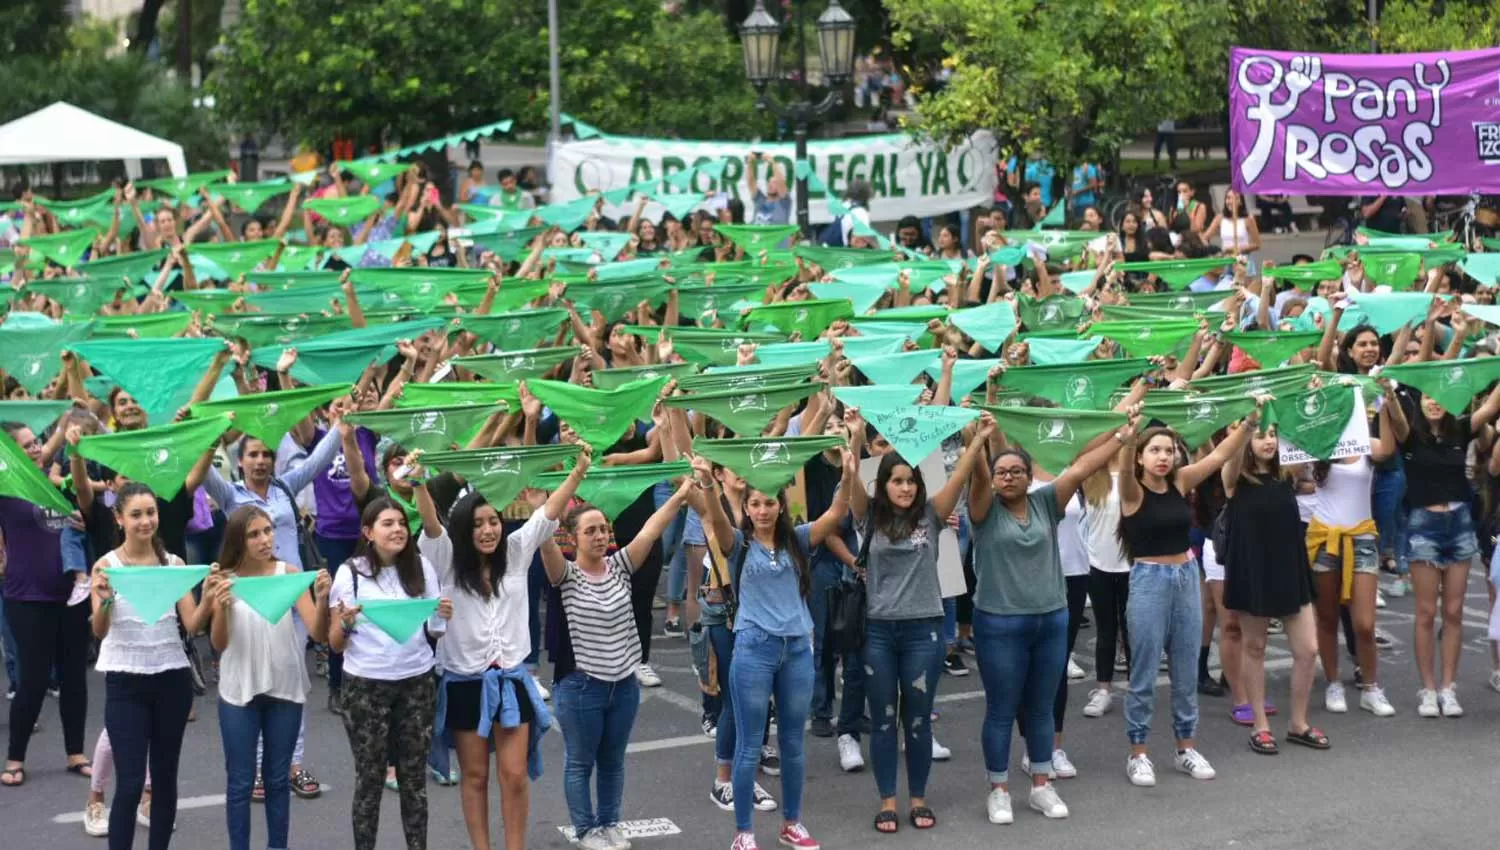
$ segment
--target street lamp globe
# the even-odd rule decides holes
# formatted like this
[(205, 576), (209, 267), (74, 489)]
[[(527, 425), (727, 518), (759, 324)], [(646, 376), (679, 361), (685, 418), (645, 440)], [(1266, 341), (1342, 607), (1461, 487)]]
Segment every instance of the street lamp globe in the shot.
[(767, 12), (763, 0), (757, 0), (752, 12), (739, 26), (747, 77), (752, 84), (761, 89), (779, 74), (779, 49), (782, 26)]
[(852, 75), (856, 21), (841, 6), (837, 0), (830, 0), (828, 7), (816, 22), (820, 58), (825, 84), (831, 87), (838, 86), (849, 80)]

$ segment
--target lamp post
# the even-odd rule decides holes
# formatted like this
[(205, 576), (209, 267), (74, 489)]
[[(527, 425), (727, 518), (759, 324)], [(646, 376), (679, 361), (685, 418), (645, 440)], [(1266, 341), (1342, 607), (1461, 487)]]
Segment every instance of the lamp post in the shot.
[[(836, 0), (830, 0), (827, 8), (815, 23), (823, 82), (828, 92), (817, 102), (810, 100), (806, 56), (806, 1), (796, 3), (796, 39), (799, 75), (795, 100), (783, 103), (767, 91), (768, 85), (780, 77), (780, 43), (783, 27), (765, 8), (764, 0), (757, 0), (753, 10), (739, 27), (747, 77), (758, 93), (757, 105), (793, 123), (796, 162), (806, 161), (808, 126), (827, 114), (841, 102), (840, 88), (852, 77), (855, 21)], [(806, 234), (809, 228), (807, 180), (800, 176), (796, 178), (796, 214), (798, 227)]]

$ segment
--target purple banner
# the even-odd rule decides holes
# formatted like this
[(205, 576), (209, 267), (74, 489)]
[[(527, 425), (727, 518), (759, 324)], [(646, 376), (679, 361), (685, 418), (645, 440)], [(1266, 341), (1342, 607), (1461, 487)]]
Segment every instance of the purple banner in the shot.
[(1310, 54), (1237, 48), (1230, 53), (1230, 152), (1233, 183), (1239, 190), (1261, 194), (1382, 195), (1500, 193), (1500, 49), (1443, 53), (1375, 55)]

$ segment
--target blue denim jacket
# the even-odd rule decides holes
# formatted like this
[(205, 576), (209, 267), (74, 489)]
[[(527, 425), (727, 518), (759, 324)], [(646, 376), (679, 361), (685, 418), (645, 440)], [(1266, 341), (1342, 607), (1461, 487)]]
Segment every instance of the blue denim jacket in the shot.
[(489, 740), (497, 706), (502, 728), (513, 729), (520, 724), (520, 711), (514, 690), (501, 687), (503, 680), (512, 680), (521, 684), (534, 710), (535, 720), (529, 727), (528, 756), (527, 770), (531, 781), (538, 778), (544, 773), (539, 741), (553, 723), (551, 713), (541, 696), (534, 679), (523, 664), (504, 669), (491, 668), (479, 675), (464, 675), (445, 670), (439, 684), (433, 734), (437, 736), (446, 732), (447, 683), (453, 682), (482, 681), (480, 716), (476, 734)]

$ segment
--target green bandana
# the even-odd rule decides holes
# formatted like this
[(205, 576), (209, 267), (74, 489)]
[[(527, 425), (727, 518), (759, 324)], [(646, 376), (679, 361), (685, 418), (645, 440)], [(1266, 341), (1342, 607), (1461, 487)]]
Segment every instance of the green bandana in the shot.
[(365, 159), (350, 161), (339, 161), (335, 163), (347, 173), (354, 175), (360, 182), (372, 188), (386, 181), (394, 179), (410, 167), (407, 163), (398, 163), (374, 161)]
[(1387, 285), (1398, 291), (1411, 290), (1421, 277), (1422, 263), (1422, 255), (1417, 253), (1406, 253), (1388, 254), (1361, 255), (1366, 276), (1377, 283)]
[(571, 347), (548, 347), (532, 349), (498, 352), (490, 354), (455, 358), (450, 361), (454, 367), (467, 369), (495, 382), (510, 382), (541, 377), (551, 372), (558, 366), (568, 362), (578, 356), (578, 349)]
[(751, 331), (774, 330), (788, 335), (799, 332), (804, 339), (814, 338), (822, 334), (834, 321), (852, 319), (855, 313), (849, 301), (844, 299), (821, 299), (817, 300), (789, 301), (756, 307), (750, 311), (746, 325)]
[(93, 339), (118, 338), (161, 339), (174, 337), (184, 332), (192, 322), (192, 313), (177, 311), (173, 312), (111, 316), (97, 316), (87, 320), (93, 324)]
[(271, 198), (291, 192), (293, 184), (284, 179), (252, 183), (218, 184), (213, 187), (213, 192), (226, 198), (247, 214), (253, 214)]
[[(873, 327), (857, 328), (861, 335), (840, 337), (844, 356), (851, 360), (867, 357), (902, 353), (909, 337), (892, 323), (872, 323)], [(916, 334), (914, 339), (919, 340), (926, 337), (925, 330)]]
[(816, 266), (826, 274), (831, 274), (839, 270), (860, 266), (890, 262), (890, 255), (884, 252), (860, 248), (827, 247), (811, 245), (796, 245), (793, 250), (794, 256), (801, 258), (806, 262)]
[(277, 446), (285, 435), (298, 423), (319, 407), (339, 397), (352, 393), (353, 384), (345, 384), (305, 387), (247, 395), (195, 404), (190, 409), (194, 418), (216, 417), (229, 412), (234, 413), (233, 429), (253, 437), (272, 447)]
[[(291, 371), (292, 377), (305, 384), (355, 383), (374, 359), (392, 356), (394, 343), (401, 339), (414, 339), (429, 330), (442, 327), (446, 324), (442, 318), (428, 318), (410, 321), (379, 325), (332, 334), (297, 344), (298, 358)], [(252, 363), (273, 370), (283, 351), (281, 345), (252, 350)]]
[(846, 445), (843, 438), (834, 436), (806, 436), (787, 438), (743, 438), (711, 440), (703, 437), (694, 438), (693, 452), (730, 469), (746, 481), (751, 488), (764, 494), (775, 495), (784, 486), (793, 480), (806, 462), (821, 452)]
[(679, 388), (689, 392), (711, 392), (721, 390), (749, 390), (794, 383), (812, 378), (818, 373), (817, 363), (786, 366), (770, 366), (761, 364), (744, 366), (719, 366), (709, 367), (706, 374), (679, 378)]
[(211, 317), (210, 329), (227, 338), (237, 338), (245, 340), (252, 348), (287, 345), (303, 340), (312, 339), (351, 329), (352, 325), (347, 316), (330, 316), (295, 314), (244, 313), (217, 315)]
[(223, 272), (224, 279), (234, 280), (248, 273), (271, 258), (281, 246), (278, 240), (267, 239), (254, 242), (198, 243), (188, 249), (189, 260), (196, 266), (205, 261)]
[[(331, 310), (331, 302), (335, 300), (342, 301), (344, 296), (337, 281), (330, 283), (300, 283), (294, 288), (255, 293), (244, 296), (247, 303), (267, 313), (282, 314), (306, 314), (315, 315)], [(374, 293), (378, 302), (379, 293)], [(367, 299), (361, 297), (362, 302)]]
[(1084, 363), (1092, 357), (1103, 338), (1095, 336), (1083, 340), (1040, 338), (1030, 338), (1026, 340), (1030, 358), (1035, 365), (1050, 365)]
[(422, 311), (430, 311), (441, 303), (447, 294), (462, 285), (487, 283), (493, 273), (487, 269), (459, 269), (405, 267), (356, 269), (351, 272), (350, 278), (355, 284), (367, 286), (397, 296), (402, 303)]
[(599, 253), (605, 262), (610, 262), (616, 259), (632, 239), (632, 234), (626, 233), (599, 231), (582, 233), (578, 234), (580, 241), (587, 247)]
[(707, 199), (707, 195), (698, 193), (680, 194), (672, 194), (657, 192), (651, 195), (652, 199), (663, 206), (668, 213), (678, 220), (683, 220), (695, 209)]
[(141, 620), (148, 624), (155, 624), (174, 609), (175, 604), (209, 574), (210, 566), (168, 566), (126, 567), (105, 567), (111, 589), (129, 602)]
[(1278, 398), (1270, 402), (1263, 428), (1276, 424), (1279, 437), (1320, 460), (1330, 460), (1354, 412), (1354, 394), (1351, 387), (1339, 383), (1297, 394)]
[(320, 287), (331, 287), (336, 290), (341, 282), (341, 273), (330, 271), (253, 271), (247, 274), (247, 282), (272, 291), (287, 291)]
[(71, 514), (74, 508), (52, 484), (48, 478), (32, 461), (10, 435), (0, 432), (0, 496), (23, 500), (65, 516)]
[(194, 465), (232, 425), (229, 417), (220, 415), (138, 430), (88, 436), (79, 441), (78, 449), (80, 454), (147, 485), (163, 500), (170, 501), (181, 490)]
[(40, 434), (55, 423), (60, 417), (72, 408), (72, 401), (28, 400), (16, 400), (12, 401), (0, 401), (0, 422), (16, 422), (24, 425), (36, 434)]
[(1030, 245), (1036, 245), (1044, 250), (1051, 261), (1060, 262), (1079, 259), (1089, 244), (1098, 240), (1106, 238), (1108, 234), (1095, 231), (1065, 231), (1053, 230), (1041, 232), (1024, 233), (1024, 240)]
[(670, 287), (658, 277), (651, 280), (605, 284), (591, 284), (569, 287), (567, 295), (585, 315), (590, 310), (596, 310), (604, 316), (606, 322), (618, 321), (644, 301), (648, 302), (653, 306), (658, 306), (664, 301)]
[(1226, 268), (1233, 264), (1233, 259), (1225, 257), (1211, 257), (1199, 259), (1128, 262), (1116, 264), (1113, 268), (1117, 271), (1153, 274), (1166, 283), (1171, 289), (1182, 289), (1213, 270)]
[(1335, 260), (1324, 260), (1316, 262), (1298, 265), (1264, 267), (1261, 276), (1291, 282), (1299, 289), (1309, 289), (1324, 281), (1341, 281), (1344, 274), (1343, 266)]
[(568, 311), (558, 308), (542, 308), (485, 315), (467, 314), (459, 317), (459, 327), (463, 330), (474, 334), (484, 341), (499, 346), (519, 344), (533, 346), (543, 343), (551, 343), (556, 337), (559, 329), (568, 319)]
[(739, 225), (717, 224), (715, 230), (744, 250), (747, 255), (753, 255), (762, 250), (773, 249), (796, 234), (798, 230), (798, 225)]
[(30, 281), (26, 284), (24, 292), (38, 294), (62, 305), (67, 313), (77, 316), (92, 316), (105, 304), (110, 302), (123, 290), (128, 298), (132, 285), (125, 283), (121, 278), (60, 277), (56, 278)]
[[(507, 279), (503, 281), (492, 303), (492, 309), (496, 311), (512, 311), (529, 306), (533, 302), (546, 296), (550, 285), (549, 281), (530, 282)], [(460, 296), (460, 303), (465, 300)]]
[(153, 251), (132, 253), (114, 257), (92, 259), (79, 267), (82, 272), (95, 279), (126, 278), (132, 281), (148, 281), (148, 277), (165, 259), (168, 252), (164, 249)]
[(1132, 357), (1146, 357), (1171, 354), (1185, 344), (1200, 329), (1198, 320), (1189, 319), (1176, 321), (1140, 322), (1123, 322), (1111, 321), (1094, 323), (1089, 329), (1089, 333), (1114, 340)]
[(662, 400), (664, 405), (681, 409), (690, 409), (715, 419), (740, 436), (760, 435), (782, 409), (795, 405), (823, 388), (823, 383), (797, 383), (760, 388), (734, 389), (666, 397)]
[(94, 227), (77, 230), (66, 231), (46, 236), (36, 236), (21, 240), (17, 243), (28, 247), (31, 251), (60, 266), (70, 268), (82, 262), (84, 253), (93, 243), (99, 234)]
[(939, 448), (944, 440), (961, 430), (982, 413), (978, 409), (947, 406), (906, 404), (886, 405), (870, 399), (860, 409), (861, 416), (867, 421), (911, 464), (919, 463)]
[(849, 302), (855, 315), (863, 315), (874, 309), (880, 300), (890, 290), (885, 285), (870, 283), (837, 283), (811, 283), (808, 288), (814, 296), (820, 299), (843, 299)]
[(892, 354), (851, 358), (854, 365), (865, 377), (875, 384), (909, 384), (922, 374), (932, 359), (933, 352), (928, 349)]
[(1126, 424), (1126, 415), (1110, 412), (1024, 407), (984, 406), (984, 410), (991, 412), (1007, 441), (1024, 447), (1039, 467), (1055, 475), (1060, 474), (1077, 457), (1093, 439)]
[(107, 376), (130, 393), (152, 421), (163, 422), (170, 421), (191, 396), (194, 389), (218, 353), (225, 349), (225, 341), (213, 338), (197, 339), (174, 338), (161, 340), (97, 340), (74, 343), (66, 346), (99, 372)]
[(679, 329), (669, 331), (669, 337), (672, 341), (674, 351), (684, 359), (702, 366), (731, 366), (737, 363), (739, 345), (747, 344), (782, 343), (786, 336), (779, 334), (743, 332), (711, 329)]
[[(845, 355), (851, 359), (861, 356), (850, 353), (847, 343), (849, 339), (883, 338), (888, 341), (893, 339), (900, 343), (896, 349), (896, 353), (901, 350), (908, 339), (923, 347), (931, 346), (933, 340), (925, 321), (907, 321), (873, 320), (871, 316), (851, 320), (850, 325), (859, 335), (855, 337), (843, 337), (846, 341)], [(883, 350), (884, 346), (873, 346)]]
[(1044, 228), (1059, 228), (1064, 227), (1066, 223), (1065, 214), (1065, 201), (1058, 201), (1039, 223), (1035, 227), (1035, 231), (1040, 231)]
[(320, 260), (321, 249), (315, 246), (301, 245), (285, 245), (278, 260), (277, 268), (289, 271), (302, 271), (310, 269)]
[(607, 203), (614, 205), (624, 204), (636, 195), (647, 195), (659, 186), (658, 181), (645, 180), (623, 187), (602, 192)]
[(302, 201), (302, 208), (340, 227), (349, 227), (368, 218), (379, 210), (383, 203), (380, 198), (372, 195), (333, 197)]
[(1158, 307), (1137, 307), (1128, 305), (1102, 304), (1098, 308), (1103, 320), (1115, 322), (1131, 322), (1142, 323), (1179, 321), (1191, 315), (1174, 309)]
[(1414, 235), (1394, 234), (1362, 226), (1356, 229), (1358, 234), (1365, 237), (1371, 245), (1392, 245), (1404, 248), (1417, 248), (1426, 249), (1431, 244), (1452, 241), (1455, 233), (1451, 230), (1430, 234)]
[[(954, 363), (951, 391), (954, 398), (959, 398), (985, 385), (991, 368), (1004, 362), (1002, 358), (990, 359), (959, 359)], [(940, 380), (942, 369), (941, 356), (935, 356), (925, 370), (935, 381)]]
[(1143, 421), (1160, 420), (1180, 435), (1190, 450), (1194, 450), (1208, 441), (1221, 429), (1248, 416), (1256, 407), (1254, 398), (1246, 395), (1204, 395), (1162, 390), (1147, 393), (1142, 409)]
[(231, 173), (227, 170), (214, 171), (190, 174), (182, 177), (166, 177), (136, 182), (137, 188), (158, 190), (179, 201), (196, 194), (200, 189), (225, 180)]
[(646, 379), (655, 379), (664, 376), (681, 380), (688, 376), (696, 375), (698, 368), (695, 364), (684, 362), (599, 370), (591, 372), (593, 389), (612, 390), (631, 382)]
[(847, 406), (862, 409), (867, 405), (883, 408), (898, 406), (915, 405), (923, 389), (920, 385), (913, 384), (908, 385), (876, 385), (833, 387), (832, 394), (841, 402)]
[(532, 213), (548, 225), (560, 227), (564, 232), (571, 232), (580, 228), (593, 213), (596, 205), (600, 199), (598, 195), (587, 195), (569, 202), (551, 204), (535, 209)]
[(1193, 380), (1190, 384), (1192, 391), (1212, 395), (1253, 395), (1259, 393), (1268, 393), (1274, 395), (1289, 394), (1305, 388), (1316, 370), (1316, 365), (1310, 363), (1274, 369), (1265, 369)]
[(1263, 366), (1272, 367), (1280, 365), (1304, 349), (1317, 346), (1323, 335), (1320, 331), (1299, 332), (1276, 332), (1245, 332), (1224, 334), (1224, 338), (1247, 353), (1250, 357)]
[[(691, 464), (685, 461), (679, 461), (638, 466), (623, 466), (609, 467), (598, 465), (589, 468), (577, 491), (577, 498), (599, 509), (612, 522), (627, 508), (635, 502), (646, 489), (662, 481), (693, 474)], [(552, 472), (536, 476), (536, 487), (546, 490), (555, 490), (568, 478), (568, 472)]]
[(425, 408), (411, 408), (350, 414), (347, 421), (367, 428), (410, 451), (429, 453), (453, 450), (463, 436), (476, 432), (491, 416), (506, 410), (506, 404), (487, 405), (455, 405)]
[(1440, 405), (1443, 409), (1456, 416), (1463, 415), (1477, 394), (1485, 390), (1491, 383), (1500, 378), (1500, 358), (1485, 357), (1469, 359), (1400, 364), (1383, 369), (1380, 375), (1417, 389)]
[(657, 256), (613, 262), (607, 262), (595, 267), (595, 280), (601, 283), (623, 281), (653, 276), (660, 271), (661, 261)]
[(1058, 282), (1067, 290), (1075, 295), (1084, 292), (1092, 285), (1097, 275), (1095, 270), (1088, 269), (1080, 271), (1065, 272), (1057, 277)]
[(505, 447), (435, 453), (422, 456), (423, 463), (431, 468), (458, 475), (482, 494), (498, 511), (511, 504), (522, 490), (535, 485), (535, 479), (540, 473), (574, 458), (582, 448), (577, 445), (560, 444), (543, 446)]
[(440, 600), (433, 598), (412, 599), (365, 599), (360, 602), (361, 611), (360, 618), (380, 629), (398, 644), (405, 644), (417, 636), (425, 624), (435, 613)]
[(758, 304), (764, 299), (765, 287), (752, 283), (746, 284), (717, 282), (711, 286), (681, 287), (677, 288), (679, 309), (682, 316), (698, 319), (711, 312), (720, 312), (729, 310), (730, 306), (742, 300), (749, 300)]
[(10, 323), (0, 326), (0, 369), (12, 377), (33, 396), (39, 395), (61, 369), (60, 355), (66, 346), (87, 339), (93, 327), (88, 321), (19, 329), (10, 328)]
[(613, 390), (597, 390), (559, 381), (533, 380), (526, 385), (535, 396), (585, 441), (602, 450), (611, 446), (639, 421), (648, 419), (662, 388), (669, 379), (664, 377), (645, 379), (626, 384)]
[(406, 409), (461, 405), (485, 405), (503, 402), (513, 411), (519, 411), (521, 407), (518, 388), (515, 384), (497, 384), (485, 382), (441, 382), (437, 383), (407, 383), (396, 401), (396, 408)]
[(1148, 294), (1134, 294), (1129, 296), (1129, 305), (1135, 307), (1162, 309), (1180, 314), (1188, 314), (1208, 311), (1229, 297), (1230, 293), (1219, 290), (1205, 292), (1187, 292)]
[(1485, 286), (1495, 286), (1500, 283), (1500, 254), (1494, 253), (1470, 253), (1459, 265), (1466, 275)]
[(300, 598), (309, 591), (317, 577), (317, 573), (312, 571), (300, 571), (288, 574), (247, 577), (237, 577), (232, 580), (230, 588), (233, 596), (243, 601), (265, 620), (273, 625), (277, 624)]
[[(829, 356), (831, 349), (828, 341), (824, 339), (805, 342), (786, 343), (758, 346), (756, 352), (756, 359), (759, 364), (770, 367), (777, 367), (807, 365), (816, 365)], [(895, 346), (898, 351), (905, 338), (896, 338)]]
[[(62, 227), (75, 228), (91, 224), (97, 224), (102, 227), (108, 227), (114, 216), (114, 190), (107, 189), (91, 197), (68, 202), (54, 201), (36, 197), (36, 203), (55, 215)], [(121, 211), (123, 216), (129, 211)]]
[(999, 377), (1000, 386), (1021, 391), (1030, 395), (1050, 400), (1065, 408), (1088, 410), (1106, 410), (1111, 407), (1110, 398), (1117, 389), (1152, 368), (1150, 362), (1143, 358), (1122, 360), (1100, 360), (1069, 364), (1032, 366), (1008, 369)]
[(1357, 308), (1366, 315), (1369, 323), (1382, 335), (1393, 333), (1410, 324), (1423, 320), (1431, 306), (1434, 297), (1441, 297), (1425, 292), (1393, 292), (1389, 293), (1351, 293), (1350, 299)]
[(983, 306), (955, 311), (948, 315), (950, 323), (958, 328), (989, 350), (998, 352), (1002, 345), (1017, 331), (1017, 321), (1013, 306), (1009, 302), (997, 301)]
[(1058, 295), (1039, 300), (1023, 295), (1018, 300), (1020, 319), (1028, 330), (1035, 331), (1046, 329), (1070, 329), (1076, 327), (1084, 312), (1084, 301), (1079, 298)]

